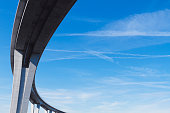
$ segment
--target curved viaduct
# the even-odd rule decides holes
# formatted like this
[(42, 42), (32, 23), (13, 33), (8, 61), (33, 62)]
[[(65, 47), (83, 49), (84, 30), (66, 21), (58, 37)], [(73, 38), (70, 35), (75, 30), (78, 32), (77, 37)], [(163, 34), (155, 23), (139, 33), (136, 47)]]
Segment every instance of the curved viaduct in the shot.
[(35, 84), (35, 75), (38, 63), (45, 48), (53, 34), (66, 15), (72, 7), (76, 1), (77, 0), (20, 0), (18, 6), (16, 15), (13, 28), (11, 44), (10, 56), (11, 60), (11, 64), (13, 75), (13, 80), (12, 97), (11, 104), (10, 113), (27, 113), (29, 100), (32, 104), (31, 105), (31, 112), (34, 113), (39, 113), (39, 110), (41, 106), (48, 113), (53, 113), (51, 112), (60, 113), (65, 113), (51, 106), (44, 101), (39, 95), (36, 89)]

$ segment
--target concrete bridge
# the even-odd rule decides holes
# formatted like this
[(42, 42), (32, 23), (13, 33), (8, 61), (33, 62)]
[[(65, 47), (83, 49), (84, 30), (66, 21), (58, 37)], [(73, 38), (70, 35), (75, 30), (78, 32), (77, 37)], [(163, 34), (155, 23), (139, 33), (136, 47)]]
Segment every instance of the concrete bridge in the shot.
[(18, 6), (14, 24), (13, 28), (11, 44), (10, 59), (11, 57), (11, 66), (13, 74), (13, 80), (12, 97), (11, 104), (10, 113), (27, 113), (29, 101), (31, 102), (31, 112), (34, 113), (39, 113), (39, 111), (40, 107), (44, 109), (46, 113), (53, 113), (51, 112), (60, 113), (65, 113), (51, 106), (44, 101), (39, 95), (36, 89), (35, 82), (35, 75), (38, 63), (45, 48), (53, 34), (66, 15), (72, 7), (76, 1), (77, 0), (20, 0)]

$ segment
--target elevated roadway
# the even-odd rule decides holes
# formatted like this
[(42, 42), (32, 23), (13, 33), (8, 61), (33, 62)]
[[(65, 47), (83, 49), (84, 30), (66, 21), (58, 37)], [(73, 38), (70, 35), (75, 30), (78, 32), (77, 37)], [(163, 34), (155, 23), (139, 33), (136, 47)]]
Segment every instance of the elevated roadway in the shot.
[(36, 108), (36, 112), (38, 113), (40, 108), (40, 107), (46, 110), (46, 112), (65, 113), (51, 106), (44, 101), (39, 95), (36, 89), (35, 82), (35, 75), (38, 63), (45, 48), (52, 36), (55, 31), (69, 11), (72, 7), (76, 1), (77, 0), (20, 0), (18, 6), (16, 15), (13, 28), (11, 43), (10, 57), (11, 61), (11, 66), (13, 74), (13, 82), (12, 95), (10, 113), (27, 113), (29, 100), (32, 104), (31, 111), (35, 113), (34, 106), (37, 105)]

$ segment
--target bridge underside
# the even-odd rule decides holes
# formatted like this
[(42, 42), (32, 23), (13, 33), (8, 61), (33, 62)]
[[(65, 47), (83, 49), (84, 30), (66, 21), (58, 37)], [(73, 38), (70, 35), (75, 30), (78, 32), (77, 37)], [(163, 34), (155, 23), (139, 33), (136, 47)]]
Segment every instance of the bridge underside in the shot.
[(48, 111), (53, 111), (57, 113), (61, 113), (63, 112), (56, 109), (49, 105), (41, 99), (36, 90), (34, 80), (37, 67), (38, 63), (45, 48), (53, 34), (59, 25), (76, 1), (77, 0), (20, 0), (19, 3), (15, 19), (12, 36), (11, 47), (11, 65), (13, 73), (13, 84), (12, 97), (10, 113), (27, 113), (29, 99), (33, 104), (37, 104), (38, 106), (37, 108), (41, 107)]

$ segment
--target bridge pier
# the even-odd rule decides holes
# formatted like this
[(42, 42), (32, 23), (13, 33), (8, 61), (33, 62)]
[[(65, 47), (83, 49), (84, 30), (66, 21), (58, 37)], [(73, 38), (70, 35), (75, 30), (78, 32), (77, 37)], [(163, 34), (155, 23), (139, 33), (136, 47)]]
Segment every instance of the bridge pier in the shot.
[(39, 56), (37, 55), (32, 54), (29, 62), (29, 66), (27, 67), (25, 67), (23, 63), (25, 59), (24, 60), (24, 55), (22, 51), (16, 50), (14, 50), (14, 69), (13, 76), (14, 74), (13, 82), (12, 99), (10, 113), (27, 113), (29, 100), (31, 91), (32, 85), (34, 78), (35, 73), (37, 66)]

